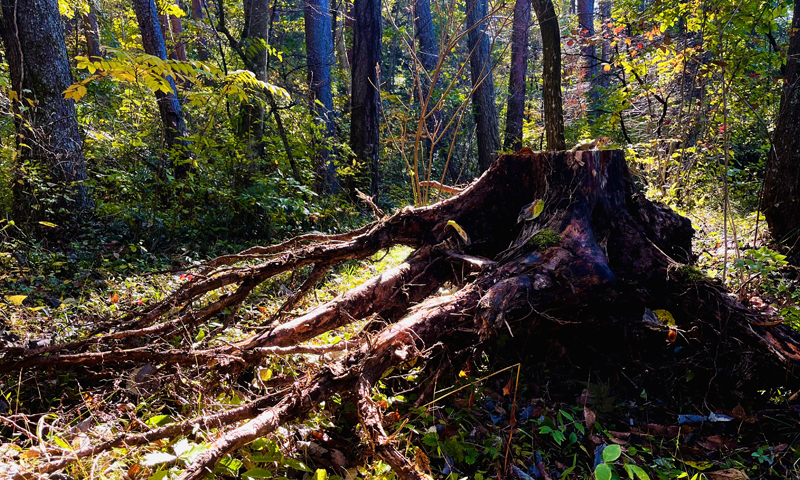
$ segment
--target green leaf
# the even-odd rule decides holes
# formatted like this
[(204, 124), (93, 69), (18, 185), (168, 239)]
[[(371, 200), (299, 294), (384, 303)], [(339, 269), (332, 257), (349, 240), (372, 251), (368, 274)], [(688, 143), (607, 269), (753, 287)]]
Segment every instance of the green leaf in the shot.
[(270, 478), (274, 475), (271, 471), (265, 469), (259, 468), (253, 468), (243, 473), (242, 476), (244, 478), (254, 478), (258, 479), (263, 478)]
[(621, 446), (613, 444), (615, 445), (609, 445), (604, 449), (602, 453), (602, 457), (604, 462), (609, 463), (613, 462), (619, 458), (621, 454)]
[(297, 470), (308, 472), (313, 471), (309, 467), (302, 462), (291, 458), (285, 458), (281, 461), (284, 465)]
[(544, 201), (540, 199), (534, 203), (533, 212), (533, 219), (538, 218), (536, 217), (540, 216), (543, 211), (544, 207)]
[(596, 480), (611, 480), (612, 476), (612, 468), (608, 465), (603, 463), (598, 465), (595, 470), (595, 476)]
[(624, 466), (628, 474), (631, 479), (637, 478), (640, 480), (650, 480), (650, 479), (646, 472), (641, 468), (635, 465), (628, 464)]
[(147, 425), (154, 428), (162, 426), (173, 422), (172, 418), (168, 415), (159, 415), (152, 417), (146, 421)]

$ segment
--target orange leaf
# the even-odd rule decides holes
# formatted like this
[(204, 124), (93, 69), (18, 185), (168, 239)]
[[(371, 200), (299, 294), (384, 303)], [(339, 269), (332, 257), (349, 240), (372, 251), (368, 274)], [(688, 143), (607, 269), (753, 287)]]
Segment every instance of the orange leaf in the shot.
[(675, 330), (670, 330), (668, 333), (667, 340), (671, 343), (676, 341), (677, 339), (677, 331)]
[(119, 297), (117, 293), (115, 291), (108, 300), (112, 303), (118, 303), (119, 301)]
[(513, 378), (510, 378), (506, 386), (503, 387), (503, 394), (505, 395), (509, 395), (513, 392), (512, 387)]
[(605, 72), (610, 71), (611, 67), (611, 65), (607, 64), (606, 65), (605, 64), (603, 68)]

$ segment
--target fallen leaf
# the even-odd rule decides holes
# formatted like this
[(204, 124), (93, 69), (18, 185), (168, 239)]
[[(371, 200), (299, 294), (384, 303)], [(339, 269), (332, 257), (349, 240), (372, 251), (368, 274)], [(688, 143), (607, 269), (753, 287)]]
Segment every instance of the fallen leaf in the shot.
[(707, 472), (703, 475), (709, 480), (749, 480), (749, 477), (745, 473), (740, 471), (736, 469), (731, 468), (729, 469), (722, 470), (711, 472)]
[(513, 378), (510, 378), (507, 384), (503, 388), (502, 390), (504, 395), (509, 395), (513, 392), (512, 388)]
[(21, 306), (23, 302), (27, 297), (26, 295), (12, 295), (10, 296), (5, 296), (5, 299), (13, 305), (17, 306)]
[(109, 299), (110, 303), (118, 303), (119, 301), (119, 297), (117, 293), (115, 291), (110, 297)]
[(584, 405), (584, 417), (587, 428), (591, 429), (594, 425), (596, 421), (596, 414)]

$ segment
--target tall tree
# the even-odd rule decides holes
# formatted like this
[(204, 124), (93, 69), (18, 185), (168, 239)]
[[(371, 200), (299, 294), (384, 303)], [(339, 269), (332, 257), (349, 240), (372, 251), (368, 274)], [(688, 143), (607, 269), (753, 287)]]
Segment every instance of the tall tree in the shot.
[(495, 91), (492, 72), (493, 68), (490, 52), (490, 43), (487, 31), (488, 22), (486, 17), (488, 12), (487, 0), (466, 0), (465, 4), (466, 12), (466, 27), (468, 31), (468, 46), (470, 53), (470, 69), (472, 84), (472, 101), (476, 127), (478, 155), (478, 165), (481, 172), (487, 170), (492, 163), (494, 154), (499, 150), (500, 146), (498, 113), (495, 104)]
[(100, 32), (97, 17), (97, 12), (93, 3), (90, 3), (88, 12), (83, 17), (84, 28), (87, 46), (87, 56), (91, 58), (94, 57), (101, 57), (103, 56), (100, 44)]
[[(421, 114), (425, 116), (424, 125), (427, 134), (422, 137), (425, 155), (433, 157), (433, 140), (442, 132), (437, 132), (437, 125), (441, 125), (441, 111), (431, 112), (435, 100), (429, 99), (436, 67), (439, 62), (439, 49), (431, 13), (430, 0), (415, 0), (412, 5), (412, 12), (418, 45), (417, 57), (419, 64), (417, 93), (419, 103), (421, 107)], [(419, 146), (417, 145), (416, 155), (419, 156)], [(418, 128), (423, 127), (422, 123)]]
[(319, 158), (315, 169), (317, 177), (315, 187), (318, 193), (325, 191), (339, 191), (338, 182), (336, 178), (336, 168), (329, 148), (335, 133), (335, 129), (331, 77), (331, 68), (334, 50), (332, 37), (333, 33), (329, 4), (328, 0), (306, 0), (304, 8), (304, 15), (308, 71), (309, 101), (312, 109), (316, 111), (317, 118), (322, 122), (324, 137), (319, 149)]
[(552, 0), (532, 0), (532, 5), (539, 23), (542, 41), (543, 81), (542, 91), (544, 107), (545, 135), (547, 144), (547, 150), (566, 150), (564, 131), (563, 106), (561, 88), (561, 36), (559, 22)]
[[(189, 161), (188, 142), (181, 138), (187, 136), (187, 131), (174, 80), (171, 76), (166, 76), (171, 88), (171, 92), (156, 91), (156, 97), (162, 122), (164, 126), (164, 143), (168, 151), (179, 150), (177, 157), (179, 163), (175, 168), (175, 174), (179, 177), (185, 176), (189, 168)], [(166, 46), (159, 23), (159, 17), (154, 0), (132, 0), (133, 7), (138, 21), (144, 50), (148, 54), (166, 61), (167, 57)]]
[(183, 61), (187, 60), (185, 43), (183, 36), (183, 29), (180, 17), (169, 14), (169, 22), (171, 29), (174, 54), (176, 60)]
[[(192, 19), (198, 26), (201, 25), (205, 16), (205, 9), (206, 7), (205, 0), (192, 0)], [(200, 35), (198, 38), (197, 50), (197, 54), (201, 61), (207, 61), (209, 57), (208, 54), (207, 42), (204, 36)]]
[[(784, 74), (784, 82), (779, 113), (774, 133), (773, 147), (770, 152), (765, 177), (763, 197), (764, 201), (764, 213), (773, 237), (792, 246), (793, 253), (800, 253), (800, 61), (800, 34), (796, 33), (790, 37)], [(800, 0), (795, 0), (791, 29), (795, 32), (800, 31)]]
[(353, 55), (352, 72), (351, 119), (350, 144), (356, 158), (369, 166), (370, 178), (370, 192), (373, 196), (378, 194), (379, 178), (379, 89), (378, 70), (381, 58), (381, 43), (382, 31), (381, 4), (380, 0), (354, 0)]
[(508, 98), (504, 145), (504, 150), (519, 151), (522, 147), (523, 126), (526, 92), (526, 74), (528, 58), (528, 30), (531, 18), (531, 11), (530, 0), (515, 0), (512, 31), (511, 60), (508, 89)]
[(581, 81), (589, 84), (587, 92), (587, 98), (589, 105), (590, 114), (588, 118), (591, 120), (596, 112), (596, 103), (599, 99), (598, 92), (596, 88), (597, 78), (598, 64), (595, 53), (595, 46), (592, 38), (595, 34), (594, 23), (594, 0), (578, 0), (578, 25), (579, 35), (582, 43), (581, 52), (583, 63), (581, 71)]
[[(272, 14), (267, 0), (244, 0), (245, 21), (241, 40), (237, 41), (226, 26), (224, 4), (222, 0), (217, 0), (217, 31), (223, 33), (228, 40), (231, 47), (236, 51), (248, 70), (252, 72), (257, 80), (266, 83), (267, 79), (268, 51), (268, 46), (272, 21)], [(244, 106), (243, 131), (251, 140), (253, 153), (260, 158), (265, 157), (264, 128), (265, 110), (261, 101), (255, 99)], [(303, 181), (294, 158), (292, 148), (278, 108), (277, 102), (268, 88), (264, 88), (259, 93), (263, 94), (269, 106), (291, 167), (293, 177), (299, 184)]]
[[(20, 161), (15, 168), (14, 196), (14, 216), (22, 222), (48, 218), (62, 220), (58, 213), (61, 208), (71, 213), (92, 207), (84, 183), (87, 177), (80, 133), (73, 99), (65, 99), (62, 92), (72, 83), (61, 18), (57, 0), (1, 0), (0, 5), (0, 34), (5, 48), (15, 100), (13, 104), (17, 134), (16, 140)], [(25, 162), (34, 167), (43, 166), (60, 191), (52, 216), (40, 211), (33, 211), (32, 206), (38, 204), (27, 178)]]

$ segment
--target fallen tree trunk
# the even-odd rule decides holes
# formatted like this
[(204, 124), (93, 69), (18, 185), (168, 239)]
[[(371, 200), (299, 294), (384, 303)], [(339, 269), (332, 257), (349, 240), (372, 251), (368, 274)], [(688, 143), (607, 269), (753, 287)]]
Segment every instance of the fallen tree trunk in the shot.
[[(740, 305), (725, 291), (690, 267), (692, 228), (688, 220), (645, 199), (635, 188), (620, 150), (502, 155), (478, 181), (454, 197), (428, 207), (408, 208), (349, 235), (311, 237), (216, 260), (200, 268), (195, 278), (166, 299), (109, 324), (115, 331), (40, 349), (18, 347), (2, 349), (1, 369), (98, 364), (123, 367), (147, 363), (171, 363), (219, 370), (233, 365), (238, 370), (255, 367), (266, 355), (277, 355), (330, 330), (377, 314), (389, 324), (376, 334), (367, 332), (344, 357), (297, 381), (292, 389), (260, 399), (230, 415), (218, 415), (210, 423), (227, 429), (246, 418), (251, 420), (220, 435), (179, 478), (200, 479), (227, 453), (310, 411), (320, 402), (339, 392), (357, 392), (360, 417), (374, 452), (392, 466), (401, 479), (426, 477), (395, 448), (383, 429), (380, 409), (369, 397), (373, 384), (390, 368), (445, 348), (473, 347), (505, 331), (513, 333), (545, 324), (573, 332), (609, 332), (621, 339), (631, 334), (642, 341), (626, 345), (632, 350), (670, 341), (693, 346), (716, 345), (706, 356), (715, 371), (732, 372), (743, 382), (754, 380), (754, 365), (770, 364), (791, 371), (800, 364), (797, 332), (772, 324)], [(309, 281), (287, 301), (293, 305), (312, 288), (325, 270), (346, 259), (363, 258), (399, 243), (417, 248), (404, 264), (291, 321), (277, 321), (266, 330), (238, 342), (199, 350), (191, 348), (126, 348), (126, 340), (148, 334), (157, 339), (179, 328), (193, 332), (199, 320), (241, 303), (256, 286), (276, 274), (313, 264)], [(61, 469), (66, 463), (127, 442), (117, 437), (100, 446), (71, 453), (15, 477), (24, 478)], [(195, 420), (153, 434), (129, 434), (130, 445), (184, 433), (199, 422)], [(203, 301), (213, 289), (237, 287), (215, 301)], [(241, 259), (263, 258), (263, 262), (253, 266), (233, 265)], [(440, 286), (449, 283), (456, 287), (453, 294), (437, 295)], [(673, 320), (665, 321), (651, 311), (668, 310)]]

